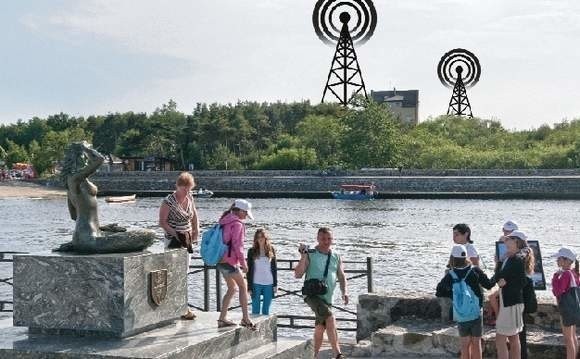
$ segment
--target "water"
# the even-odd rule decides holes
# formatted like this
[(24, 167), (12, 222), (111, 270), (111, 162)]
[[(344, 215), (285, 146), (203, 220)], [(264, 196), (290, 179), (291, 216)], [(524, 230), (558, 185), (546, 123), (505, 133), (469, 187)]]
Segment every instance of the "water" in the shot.
[[(375, 291), (383, 292), (409, 290), (432, 293), (444, 270), (452, 243), (452, 226), (457, 223), (468, 223), (472, 229), (474, 243), (481, 255), (484, 269), (491, 275), (496, 241), (501, 233), (501, 225), (508, 219), (514, 220), (532, 239), (539, 240), (544, 259), (543, 263), (548, 285), (556, 268), (555, 261), (548, 256), (565, 244), (580, 252), (580, 201), (518, 200), (380, 200), (369, 202), (297, 199), (253, 199), (255, 220), (248, 223), (246, 249), (256, 227), (266, 227), (270, 232), (279, 258), (298, 258), (297, 248), (301, 242), (315, 246), (316, 230), (323, 225), (334, 229), (335, 248), (347, 260), (365, 260), (367, 256), (373, 258)], [(69, 218), (65, 199), (30, 199), (9, 198), (0, 200), (0, 251), (22, 251), (31, 252), (48, 250), (69, 239), (75, 223)], [(132, 227), (151, 228), (162, 234), (157, 225), (159, 198), (143, 198), (134, 203), (108, 204), (99, 198), (100, 224), (115, 222)], [(232, 199), (198, 199), (197, 206), (202, 228), (210, 226), (231, 203)], [(272, 309), (277, 313), (309, 314), (299, 297), (285, 297), (276, 301)], [(366, 291), (366, 278), (349, 281), (352, 303), (346, 308), (356, 312), (356, 296)], [(198, 276), (190, 279), (190, 296), (195, 304), (201, 306), (202, 277)], [(293, 278), (291, 271), (280, 272), (280, 288), (299, 290), (301, 282)], [(539, 297), (552, 297), (549, 289), (537, 292)], [(7, 277), (6, 266), (0, 266), (0, 278)], [(340, 303), (337, 290), (335, 302)]]

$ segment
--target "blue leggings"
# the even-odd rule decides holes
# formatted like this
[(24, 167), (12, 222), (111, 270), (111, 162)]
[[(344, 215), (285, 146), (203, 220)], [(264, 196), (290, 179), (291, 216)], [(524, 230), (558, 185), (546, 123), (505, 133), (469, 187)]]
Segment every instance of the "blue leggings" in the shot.
[(252, 289), (252, 314), (260, 314), (260, 307), (261, 301), (260, 299), (263, 295), (262, 314), (267, 315), (269, 314), (270, 308), (272, 302), (273, 296), (273, 285), (262, 285), (254, 283)]

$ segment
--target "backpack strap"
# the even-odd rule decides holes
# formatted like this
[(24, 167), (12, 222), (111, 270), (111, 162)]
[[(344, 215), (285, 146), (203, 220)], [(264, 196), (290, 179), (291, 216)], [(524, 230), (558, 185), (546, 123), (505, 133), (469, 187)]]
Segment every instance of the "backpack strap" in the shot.
[(466, 280), (469, 275), (472, 271), (474, 267), (472, 266), (467, 272), (463, 278), (461, 280), (458, 276), (454, 271), (452, 268), (449, 272), (449, 273), (454, 281), (456, 282), (462, 280)]
[(323, 277), (325, 280), (328, 274), (329, 264), (330, 263), (331, 251), (329, 251), (327, 255), (327, 260), (325, 266), (325, 268)]

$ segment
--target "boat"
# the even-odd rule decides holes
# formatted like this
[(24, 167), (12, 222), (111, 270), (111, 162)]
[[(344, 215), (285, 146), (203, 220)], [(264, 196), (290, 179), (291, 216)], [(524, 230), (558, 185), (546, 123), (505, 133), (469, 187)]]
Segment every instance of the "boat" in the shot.
[(136, 194), (131, 194), (133, 195), (121, 196), (109, 196), (105, 197), (105, 202), (110, 203), (119, 203), (132, 202), (136, 200)]
[(373, 200), (378, 193), (374, 184), (366, 185), (368, 184), (345, 184), (341, 186), (340, 191), (332, 191), (331, 193), (334, 199), (345, 200)]
[(211, 190), (203, 189), (205, 188), (201, 188), (196, 191), (192, 191), (192, 195), (198, 198), (209, 198), (213, 196), (214, 194)]

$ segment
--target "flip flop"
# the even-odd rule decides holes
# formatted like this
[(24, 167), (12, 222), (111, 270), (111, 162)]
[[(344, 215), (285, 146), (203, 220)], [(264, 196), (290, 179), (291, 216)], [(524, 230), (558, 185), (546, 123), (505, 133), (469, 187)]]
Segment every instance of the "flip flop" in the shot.
[(257, 329), (256, 325), (248, 319), (249, 320), (243, 320), (240, 322), (240, 326), (245, 327), (253, 331), (256, 331)]
[(220, 328), (232, 326), (236, 326), (236, 323), (235, 323), (231, 321), (226, 319), (224, 320), (219, 319), (217, 320), (218, 324), (218, 328)]
[(181, 319), (186, 320), (192, 320), (196, 319), (196, 315), (191, 311), (188, 311), (187, 313), (181, 316)]

